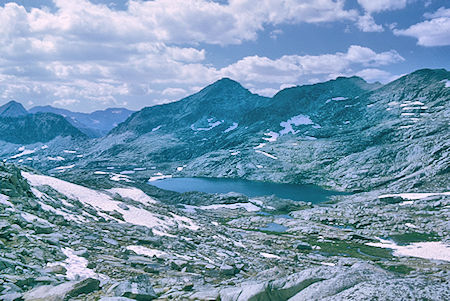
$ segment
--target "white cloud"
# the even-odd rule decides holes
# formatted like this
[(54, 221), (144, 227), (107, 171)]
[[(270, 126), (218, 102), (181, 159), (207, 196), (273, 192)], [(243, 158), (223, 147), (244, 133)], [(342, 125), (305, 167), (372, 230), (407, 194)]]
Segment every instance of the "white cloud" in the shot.
[(66, 106), (75, 104), (79, 103), (79, 100), (73, 99), (61, 99), (57, 100), (54, 100), (52, 104), (56, 106), (66, 107)]
[(163, 90), (161, 94), (163, 95), (170, 96), (182, 96), (187, 94), (187, 91), (185, 89), (179, 88), (167, 88)]
[(271, 88), (264, 88), (260, 89), (250, 89), (251, 92), (255, 94), (261, 95), (262, 96), (273, 97), (278, 91), (277, 89)]
[(418, 40), (417, 44), (423, 46), (429, 47), (436, 46), (445, 46), (450, 45), (450, 9), (441, 8), (434, 13), (425, 14), (425, 17), (431, 19), (413, 25), (406, 29), (394, 29), (393, 31), (395, 35), (400, 35), (413, 37)]
[[(273, 37), (282, 34), (277, 24), (321, 23), (358, 20), (358, 11), (345, 8), (345, 0), (260, 0), (257, 4), (252, 0), (230, 0), (224, 4), (206, 0), (180, 0), (128, 1), (123, 10), (117, 10), (108, 5), (95, 4), (87, 0), (54, 0), (55, 7), (51, 9), (41, 8), (26, 9), (17, 3), (7, 3), (0, 7), (0, 98), (32, 99), (37, 104), (52, 102), (57, 105), (76, 105), (75, 100), (86, 110), (106, 105), (123, 104), (126, 100), (143, 102), (150, 98), (162, 102), (183, 96), (226, 75), (251, 85), (267, 96), (280, 84), (297, 82), (303, 77), (327, 78), (332, 74), (346, 73), (355, 70), (394, 63), (403, 60), (395, 51), (376, 53), (367, 47), (351, 46), (347, 51), (313, 56), (288, 55), (273, 59), (262, 56), (247, 56), (220, 68), (209, 64), (206, 50), (210, 44), (223, 46), (257, 39), (259, 32), (271, 27)], [(270, 83), (269, 88), (261, 89), (259, 83)]]
[(265, 57), (253, 56), (244, 58), (235, 63), (220, 70), (220, 73), (224, 76), (228, 76), (243, 82), (254, 82), (277, 83), (282, 84), (288, 82), (298, 82), (299, 78), (304, 75), (312, 75), (316, 74), (329, 75), (333, 76), (339, 74), (352, 72), (353, 68), (361, 66), (366, 67), (372, 67), (388, 65), (394, 63), (404, 61), (403, 57), (393, 50), (377, 53), (369, 48), (355, 45), (349, 47), (346, 53), (338, 52), (334, 54), (326, 54), (314, 56), (306, 55), (307, 56), (290, 55), (274, 60)]
[(383, 11), (390, 10), (402, 9), (406, 7), (407, 1), (408, 0), (357, 0), (357, 1), (364, 9), (366, 11), (370, 13)]
[(383, 27), (380, 25), (375, 23), (375, 22), (372, 16), (368, 14), (366, 14), (364, 15), (359, 17), (358, 20), (357, 25), (360, 30), (364, 32), (380, 32), (384, 31)]
[(363, 78), (364, 79), (369, 82), (380, 82), (384, 84), (392, 81), (396, 79), (401, 76), (396, 75), (392, 75), (392, 74), (386, 71), (374, 68), (367, 68), (369, 69), (364, 69), (356, 73), (356, 75)]

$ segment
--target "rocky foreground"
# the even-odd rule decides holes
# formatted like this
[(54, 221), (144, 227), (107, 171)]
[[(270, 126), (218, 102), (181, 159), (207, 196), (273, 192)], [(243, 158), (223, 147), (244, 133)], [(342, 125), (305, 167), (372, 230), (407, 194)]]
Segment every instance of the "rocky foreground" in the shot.
[(20, 169), (13, 165), (0, 165), (0, 300), (180, 300), (450, 300), (449, 193), (387, 195), (385, 190), (335, 197), (326, 204), (296, 203), (271, 197), (249, 199), (238, 194), (212, 195), (198, 193), (170, 194), (133, 183), (104, 181), (90, 188), (40, 174), (30, 169)]

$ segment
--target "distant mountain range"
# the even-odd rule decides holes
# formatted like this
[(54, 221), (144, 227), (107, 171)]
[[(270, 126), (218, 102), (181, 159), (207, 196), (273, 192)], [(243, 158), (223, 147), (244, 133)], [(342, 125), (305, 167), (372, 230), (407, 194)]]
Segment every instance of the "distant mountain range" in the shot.
[[(45, 113), (50, 113), (62, 116), (72, 125), (87, 136), (92, 138), (96, 138), (104, 136), (112, 129), (120, 123), (127, 119), (134, 111), (123, 108), (110, 108), (105, 110), (101, 110), (90, 113), (84, 113), (74, 112), (64, 109), (57, 108), (50, 106), (41, 106), (33, 107), (28, 111), (19, 103), (15, 101), (11, 101), (0, 107), (0, 117), (21, 117), (28, 114)], [(38, 115), (41, 116), (49, 116), (47, 115)]]
[(109, 108), (105, 110), (101, 110), (90, 113), (84, 113), (74, 112), (64, 109), (57, 108), (50, 106), (38, 106), (30, 109), (28, 113), (39, 113), (44, 112), (57, 114), (63, 116), (73, 125), (90, 137), (101, 137), (106, 135), (106, 134), (120, 123), (126, 120), (134, 111), (123, 108)]
[[(273, 98), (263, 97), (252, 93), (231, 79), (222, 79), (208, 86), (199, 92), (176, 102), (144, 108), (113, 128), (107, 136), (89, 142), (81, 147), (74, 145), (66, 146), (81, 149), (84, 155), (73, 158), (72, 163), (85, 169), (102, 170), (113, 168), (119, 171), (137, 167), (144, 178), (159, 172), (176, 176), (233, 177), (292, 183), (312, 183), (337, 189), (359, 191), (387, 185), (407, 187), (449, 186), (447, 181), (450, 163), (450, 134), (449, 127), (450, 105), (449, 72), (443, 69), (437, 70), (424, 69), (416, 71), (386, 85), (370, 84), (358, 77), (342, 77), (322, 83), (293, 87), (278, 92)], [(131, 112), (120, 114), (114, 109), (104, 111), (106, 121), (96, 112), (87, 117), (51, 108), (37, 108), (29, 111), (50, 110), (62, 114), (81, 130), (80, 123), (92, 129), (97, 119), (103, 125), (114, 126), (111, 116), (124, 117)], [(42, 150), (42, 156), (49, 155)]]

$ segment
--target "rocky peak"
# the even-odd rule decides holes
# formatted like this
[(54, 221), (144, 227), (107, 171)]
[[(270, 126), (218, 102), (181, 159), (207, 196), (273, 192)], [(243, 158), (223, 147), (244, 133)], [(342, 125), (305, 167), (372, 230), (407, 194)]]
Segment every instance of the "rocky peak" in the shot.
[(13, 100), (11, 100), (11, 101), (2, 106), (0, 106), (0, 117), (14, 117), (23, 116), (28, 114), (27, 110), (19, 103)]

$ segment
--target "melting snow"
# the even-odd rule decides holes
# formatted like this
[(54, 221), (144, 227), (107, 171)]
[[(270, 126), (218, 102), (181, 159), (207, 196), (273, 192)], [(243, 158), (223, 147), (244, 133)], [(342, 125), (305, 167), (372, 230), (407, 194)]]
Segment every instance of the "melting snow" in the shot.
[(109, 174), (107, 172), (99, 171), (95, 171), (94, 174), (99, 175), (104, 175)]
[(71, 280), (76, 280), (78, 277), (82, 279), (91, 277), (92, 278), (104, 278), (100, 276), (102, 275), (97, 274), (91, 269), (87, 268), (88, 260), (75, 254), (75, 251), (69, 248), (62, 248), (62, 252), (68, 257), (64, 262), (60, 262), (48, 263), (47, 266), (51, 267), (60, 265), (65, 267), (67, 271), (66, 273), (66, 277)]
[(75, 167), (75, 164), (71, 164), (73, 165), (64, 166), (56, 167), (55, 170), (59, 170), (63, 171), (69, 169), (73, 169), (71, 168)]
[(380, 195), (378, 198), (398, 197), (400, 197), (404, 199), (415, 200), (426, 198), (433, 196), (437, 196), (442, 195), (442, 196), (446, 195), (450, 195), (450, 192), (444, 192), (442, 193), (408, 193), (392, 194)]
[(295, 132), (292, 127), (293, 125), (297, 126), (302, 125), (312, 125), (314, 124), (310, 118), (309, 116), (304, 115), (300, 114), (300, 115), (295, 116), (284, 122), (280, 122), (280, 126), (284, 128), (284, 129), (280, 131), (280, 135), (288, 134), (289, 133), (296, 134), (296, 130)]
[(427, 259), (437, 260), (450, 261), (450, 246), (445, 244), (442, 242), (421, 242), (413, 243), (409, 245), (405, 246), (400, 246), (391, 241), (378, 238), (380, 242), (378, 243), (366, 243), (367, 245), (376, 247), (385, 248), (389, 248), (394, 250), (394, 256), (402, 256), (417, 257)]
[[(174, 215), (174, 220), (165, 221), (164, 217), (144, 209), (128, 205), (128, 210), (125, 210), (118, 206), (121, 202), (116, 201), (106, 194), (86, 187), (61, 180), (53, 177), (32, 174), (27, 172), (22, 172), (22, 174), (32, 186), (40, 186), (47, 185), (70, 198), (92, 206), (97, 209), (99, 215), (110, 220), (114, 218), (100, 211), (105, 211), (109, 212), (116, 211), (121, 214), (126, 222), (137, 225), (145, 226), (151, 228), (159, 226), (165, 228), (178, 224), (179, 226), (191, 229), (198, 227), (189, 218)], [(138, 197), (137, 201), (151, 201), (135, 190), (115, 190), (131, 197)]]
[(118, 182), (119, 181), (124, 181), (129, 183), (134, 182), (126, 175), (125, 175), (113, 173), (110, 178), (110, 180)]
[(40, 148), (43, 150), (48, 148), (48, 145), (44, 145)]
[(277, 141), (277, 140), (279, 136), (279, 134), (275, 132), (271, 131), (267, 133), (265, 133), (263, 134), (270, 137), (263, 137), (263, 140), (265, 140), (269, 142), (273, 142)]
[(208, 121), (208, 127), (200, 128), (195, 128), (194, 124), (191, 125), (191, 129), (194, 131), (208, 131), (220, 125), (224, 122), (223, 120), (221, 121), (212, 122), (213, 118), (209, 118)]
[(53, 161), (64, 161), (65, 159), (63, 157), (59, 156), (55, 157), (47, 157), (48, 160)]
[(238, 123), (234, 122), (233, 125), (232, 125), (223, 132), (226, 133), (227, 133), (234, 130), (238, 127)]
[(14, 207), (12, 203), (8, 201), (9, 199), (9, 197), (5, 195), (1, 194), (0, 195), (0, 204), (2, 204), (9, 207)]
[(10, 158), (10, 159), (14, 159), (27, 155), (34, 153), (35, 153), (36, 150), (35, 149), (33, 150), (22, 149), (22, 147), (18, 150), (22, 152), (11, 157)]
[(276, 255), (268, 253), (262, 252), (261, 251), (260, 255), (266, 258), (273, 259), (280, 259), (280, 257)]
[(257, 146), (253, 148), (255, 149), (259, 149), (262, 148), (267, 144), (265, 143), (261, 143)]
[(278, 159), (277, 157), (266, 152), (261, 151), (259, 150), (255, 150), (255, 152), (259, 153), (272, 159), (276, 160)]
[(147, 205), (157, 203), (157, 201), (146, 194), (141, 190), (137, 188), (131, 187), (129, 188), (113, 188), (106, 191), (108, 191), (114, 194), (115, 193), (119, 194), (121, 197), (125, 198), (129, 198), (139, 202)]
[(73, 154), (77, 153), (75, 152), (77, 151), (69, 150), (63, 150), (64, 153)]
[(159, 172), (160, 173), (157, 173), (148, 180), (150, 182), (159, 180), (168, 178), (172, 178), (174, 176), (170, 175), (163, 175), (163, 174)]
[(210, 205), (206, 206), (194, 207), (202, 210), (210, 210), (225, 209), (229, 209), (233, 210), (238, 209), (244, 209), (248, 212), (255, 212), (260, 211), (260, 207), (257, 206), (251, 203), (236, 203), (232, 204), (218, 204)]
[(162, 251), (141, 246), (128, 246), (125, 248), (134, 252), (139, 255), (142, 255), (150, 257), (161, 257), (165, 255), (167, 255), (167, 253)]
[(341, 101), (349, 99), (346, 97), (333, 97), (333, 98), (326, 100), (325, 104), (326, 103), (330, 103), (332, 101)]
[(162, 125), (160, 125), (156, 127), (151, 130), (153, 132), (154, 132), (160, 129)]

